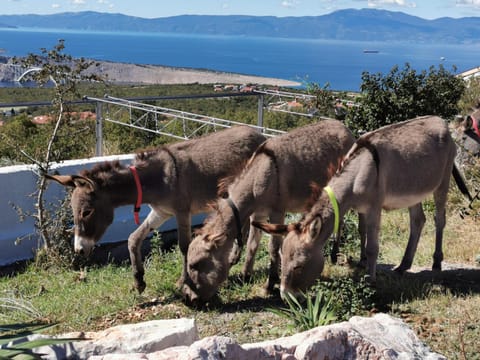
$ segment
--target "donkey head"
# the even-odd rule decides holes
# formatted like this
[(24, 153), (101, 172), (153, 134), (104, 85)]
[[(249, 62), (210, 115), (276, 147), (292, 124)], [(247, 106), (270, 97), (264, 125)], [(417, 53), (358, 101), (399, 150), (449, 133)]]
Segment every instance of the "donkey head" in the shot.
[(222, 246), (222, 234), (212, 235), (204, 234), (200, 234), (191, 242), (188, 249), (187, 260), (188, 267), (187, 270), (192, 286), (191, 291), (196, 295), (186, 294), (193, 302), (195, 295), (203, 301), (210, 299), (216, 292), (221, 283), (227, 279), (229, 268), (229, 250), (224, 246)]
[(280, 253), (281, 257), (281, 278), (280, 289), (281, 293), (290, 293), (295, 294), (301, 291), (304, 291), (314, 284), (315, 280), (319, 278), (324, 266), (324, 256), (323, 251), (325, 240), (329, 237), (325, 233), (320, 217), (316, 216), (313, 220), (307, 223), (305, 221), (298, 223), (287, 224), (289, 225), (252, 222), (252, 225), (259, 228), (268, 233), (281, 235), (285, 235)]
[(74, 247), (75, 252), (86, 255), (89, 255), (95, 245), (99, 240), (113, 220), (114, 216), (114, 208), (111, 203), (109, 198), (93, 180), (83, 176), (75, 175), (54, 175), (56, 176), (46, 175), (48, 179), (54, 180), (65, 186), (74, 188), (71, 198), (71, 205), (73, 213), (75, 226)]

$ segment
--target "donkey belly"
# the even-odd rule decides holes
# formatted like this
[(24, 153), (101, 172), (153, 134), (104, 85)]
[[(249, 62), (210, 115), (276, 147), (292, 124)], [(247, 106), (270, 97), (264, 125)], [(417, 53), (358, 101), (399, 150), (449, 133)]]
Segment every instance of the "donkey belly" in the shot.
[(421, 202), (428, 196), (432, 193), (430, 190), (429, 192), (425, 192), (402, 194), (388, 194), (385, 198), (384, 202), (382, 206), (385, 210), (390, 210), (410, 207)]

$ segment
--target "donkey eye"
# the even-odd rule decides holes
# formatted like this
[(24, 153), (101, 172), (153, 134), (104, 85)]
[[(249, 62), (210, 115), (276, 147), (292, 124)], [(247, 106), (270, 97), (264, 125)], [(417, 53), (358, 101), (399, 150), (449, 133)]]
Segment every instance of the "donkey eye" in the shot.
[(201, 261), (200, 261), (190, 264), (190, 268), (193, 270), (198, 271), (201, 269)]
[(84, 210), (83, 210), (81, 214), (82, 218), (86, 218), (90, 216), (93, 212), (93, 210), (91, 209), (86, 209)]
[(302, 273), (303, 271), (303, 266), (299, 265), (297, 267), (296, 265), (293, 269), (294, 273), (298, 275)]

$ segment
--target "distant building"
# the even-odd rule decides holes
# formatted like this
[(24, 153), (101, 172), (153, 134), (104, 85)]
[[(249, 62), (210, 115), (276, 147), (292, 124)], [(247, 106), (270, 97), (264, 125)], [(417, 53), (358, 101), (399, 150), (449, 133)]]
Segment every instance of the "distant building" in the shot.
[[(85, 111), (81, 112), (72, 112), (68, 114), (75, 120), (95, 120), (96, 118), (96, 114), (90, 111)], [(35, 124), (40, 125), (52, 122), (55, 119), (50, 115), (38, 115), (40, 116), (36, 116), (31, 120)]]
[(461, 73), (457, 76), (464, 78), (462, 79), (466, 80), (473, 78), (476, 78), (480, 76), (480, 67), (476, 67), (476, 68), (471, 69)]

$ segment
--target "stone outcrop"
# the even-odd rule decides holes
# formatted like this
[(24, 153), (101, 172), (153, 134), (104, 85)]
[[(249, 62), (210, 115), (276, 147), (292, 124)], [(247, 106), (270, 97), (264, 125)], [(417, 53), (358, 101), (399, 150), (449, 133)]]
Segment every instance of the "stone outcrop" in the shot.
[(347, 322), (316, 328), (290, 336), (277, 339), (241, 345), (231, 338), (220, 336), (207, 337), (199, 340), (197, 330), (193, 319), (159, 320), (136, 324), (117, 326), (100, 332), (79, 334), (65, 334), (68, 337), (84, 335), (88, 340), (50, 347), (38, 348), (38, 352), (44, 354), (46, 359), (85, 359), (94, 360), (147, 359), (151, 360), (230, 359), (246, 360), (265, 359), (280, 359), (284, 360), (305, 359), (417, 359), (437, 360), (446, 359), (441, 355), (430, 351), (428, 347), (420, 341), (411, 328), (401, 320), (385, 314), (377, 314), (372, 317), (353, 317)]
[[(187, 346), (198, 340), (198, 333), (193, 319), (174, 319), (170, 320), (156, 320), (142, 323), (122, 325), (117, 326), (98, 332), (72, 333), (64, 334), (59, 338), (81, 338), (85, 340), (52, 346), (43, 347), (36, 349), (36, 352), (43, 354), (43, 358), (52, 360), (67, 359), (82, 359), (97, 358), (93, 355), (119, 354), (117, 359), (132, 359), (135, 354), (145, 354), (154, 353), (165, 349), (183, 346)], [(40, 335), (33, 335), (28, 339), (38, 338)]]

